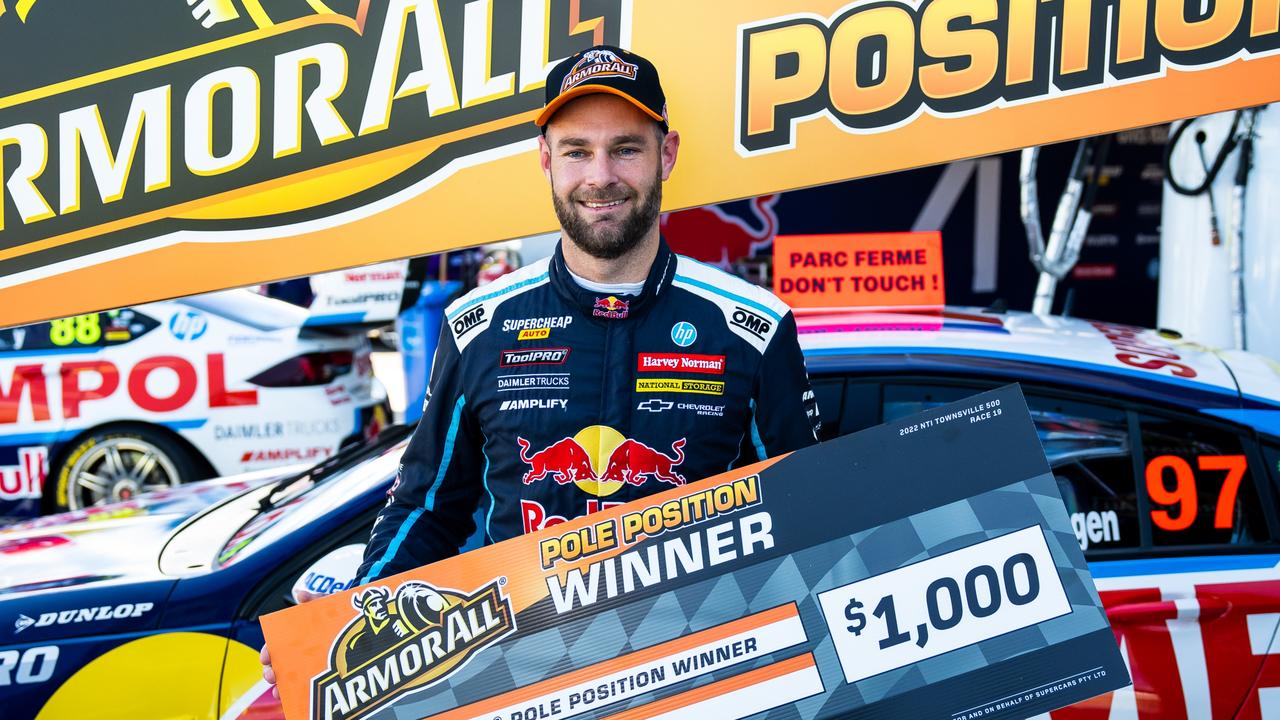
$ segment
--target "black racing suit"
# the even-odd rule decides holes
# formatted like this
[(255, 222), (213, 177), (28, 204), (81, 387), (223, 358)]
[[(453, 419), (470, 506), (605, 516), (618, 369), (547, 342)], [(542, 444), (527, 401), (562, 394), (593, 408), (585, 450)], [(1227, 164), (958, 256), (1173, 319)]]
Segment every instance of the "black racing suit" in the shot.
[(404, 456), (400, 474), (375, 525), (358, 577), (361, 584), (451, 556), (474, 530), (473, 514), (483, 493), (491, 500), (484, 532), (493, 543), (730, 469), (737, 461), (761, 459), (815, 443), (819, 420), (789, 308), (772, 294), (724, 272), (671, 252), (663, 242), (640, 295), (621, 299), (585, 290), (568, 274), (561, 252), (472, 291), (449, 306), (435, 358), (423, 417)]

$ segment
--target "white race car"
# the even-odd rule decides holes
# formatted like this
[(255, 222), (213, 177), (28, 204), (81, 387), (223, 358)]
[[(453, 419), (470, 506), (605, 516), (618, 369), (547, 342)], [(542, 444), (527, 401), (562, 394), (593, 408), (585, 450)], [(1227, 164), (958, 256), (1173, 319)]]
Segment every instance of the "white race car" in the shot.
[(240, 289), (0, 330), (0, 517), (30, 516), (57, 509), (74, 509), (128, 499), (138, 493), (199, 478), (324, 459), (348, 441), (372, 434), (389, 418), (385, 390), (372, 376), (368, 341), (361, 335), (310, 323), (308, 311)]

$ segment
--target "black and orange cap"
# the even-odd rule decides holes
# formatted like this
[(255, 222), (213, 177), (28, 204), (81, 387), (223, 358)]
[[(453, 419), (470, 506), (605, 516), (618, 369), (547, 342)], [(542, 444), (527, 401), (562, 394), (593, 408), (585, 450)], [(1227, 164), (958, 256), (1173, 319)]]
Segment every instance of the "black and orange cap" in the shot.
[(576, 98), (593, 93), (613, 94), (630, 102), (661, 125), (664, 132), (669, 130), (665, 96), (660, 83), (656, 67), (642, 56), (614, 46), (598, 45), (574, 54), (554, 66), (548, 75), (545, 90), (545, 107), (536, 119), (536, 124), (544, 129), (551, 118), (563, 105)]

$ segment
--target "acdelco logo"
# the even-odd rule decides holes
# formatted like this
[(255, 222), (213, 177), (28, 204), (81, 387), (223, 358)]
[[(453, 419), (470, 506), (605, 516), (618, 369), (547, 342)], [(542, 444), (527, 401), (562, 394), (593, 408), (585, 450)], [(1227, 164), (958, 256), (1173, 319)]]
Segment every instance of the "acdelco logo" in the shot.
[(740, 327), (761, 339), (768, 335), (772, 328), (772, 323), (767, 319), (742, 307), (735, 307), (731, 316), (731, 324)]
[(360, 613), (331, 644), (329, 668), (313, 680), (310, 715), (317, 720), (341, 720), (365, 715), (411, 689), (435, 682), (459, 671), (472, 655), (516, 629), (512, 608), (496, 581), (470, 594), (432, 586), (422, 581), (407, 581), (393, 591), (384, 586), (373, 586), (351, 595), (352, 606)]
[[(352, 16), (330, 11), (259, 24), (258, 28), (116, 67), (69, 67), (52, 75), (66, 80), (37, 88), (6, 82), (11, 94), (0, 99), (0, 142), (6, 160), (0, 180), (0, 206), (15, 210), (0, 217), (0, 247), (17, 248), (32, 242), (65, 245), (92, 238), (94, 247), (62, 254), (60, 261), (186, 229), (242, 232), (279, 225), (286, 213), (290, 224), (364, 210), (460, 159), (491, 153), (537, 134), (527, 115), (542, 105), (546, 70), (562, 56), (600, 42), (618, 43), (630, 34), (623, 0), (593, 1), (588, 11), (569, 1), (477, 4), (453, 0), (366, 0)], [(58, 62), (36, 35), (13, 32), (0, 55), (12, 65), (32, 56)], [(165, 31), (147, 16), (112, 28), (112, 42), (147, 47), (147, 35)], [(295, 187), (303, 179), (313, 183), (304, 194)], [(231, 2), (201, 3), (233, 11)], [(424, 142), (448, 134), (447, 144)], [(209, 16), (208, 27), (227, 18)], [(84, 22), (67, 15), (66, 24)]]
[(557, 365), (565, 363), (570, 351), (568, 348), (541, 348), (526, 350), (505, 350), (501, 351), (500, 367), (508, 367), (552, 364)]

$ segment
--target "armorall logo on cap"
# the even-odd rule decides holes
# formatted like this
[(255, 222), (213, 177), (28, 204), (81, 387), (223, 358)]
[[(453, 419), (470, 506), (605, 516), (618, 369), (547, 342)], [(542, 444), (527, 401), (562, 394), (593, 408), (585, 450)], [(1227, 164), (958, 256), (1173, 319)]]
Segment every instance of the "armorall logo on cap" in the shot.
[(583, 56), (573, 67), (562, 82), (561, 92), (568, 90), (591, 78), (604, 77), (623, 77), (633, 80), (637, 77), (638, 65), (622, 60), (615, 52), (601, 49), (594, 49), (586, 52)]

